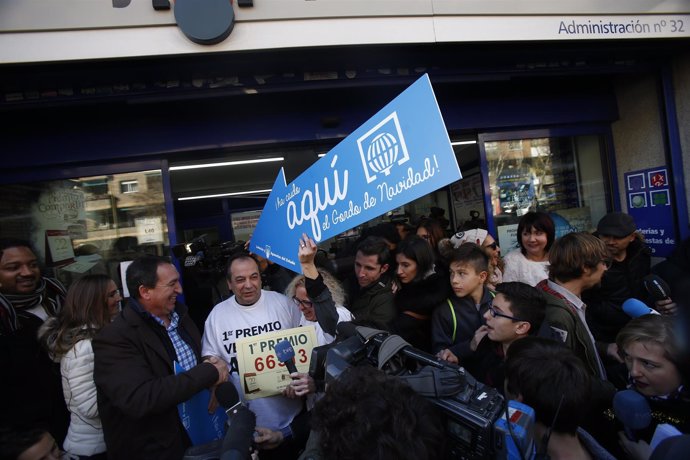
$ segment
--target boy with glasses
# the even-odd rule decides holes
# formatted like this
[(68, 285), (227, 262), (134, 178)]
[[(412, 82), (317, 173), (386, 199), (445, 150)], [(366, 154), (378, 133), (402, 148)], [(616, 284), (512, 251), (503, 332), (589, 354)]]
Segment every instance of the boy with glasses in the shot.
[(475, 338), (476, 332), (484, 324), (483, 315), (487, 312), (493, 298), (493, 294), (485, 285), (488, 275), (488, 256), (479, 246), (473, 243), (465, 243), (451, 253), (449, 260), (450, 282), (453, 293), (446, 301), (435, 308), (432, 317), (432, 351), (436, 353), (439, 358), (455, 363), (461, 362), (474, 352), (470, 345), (474, 339), (477, 343), (481, 338)]
[(536, 335), (540, 328), (545, 315), (545, 299), (539, 290), (523, 282), (508, 282), (497, 285), (496, 295), (484, 316), (486, 323), (477, 330), (470, 346), (475, 352), (463, 363), (465, 368), (476, 378), (480, 381), (501, 390), (504, 377), (504, 360), (509, 346), (515, 341), (531, 335)]

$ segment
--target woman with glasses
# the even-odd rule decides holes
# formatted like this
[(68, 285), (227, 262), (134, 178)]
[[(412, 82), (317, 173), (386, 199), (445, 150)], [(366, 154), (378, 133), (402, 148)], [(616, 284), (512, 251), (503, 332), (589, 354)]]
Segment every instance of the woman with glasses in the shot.
[(450, 291), (448, 276), (439, 274), (435, 265), (434, 255), (425, 239), (414, 235), (409, 237), (399, 244), (396, 256), (397, 267), (396, 274), (401, 287), (395, 294), (395, 303), (397, 311), (397, 315), (392, 322), (390, 329), (392, 333), (399, 335), (414, 347), (429, 352), (431, 351), (431, 315), (436, 306), (446, 301)]
[[(298, 256), (303, 274), (296, 276), (288, 285), (284, 294), (293, 301), (295, 305), (302, 312), (301, 326), (315, 326), (318, 346), (330, 344), (335, 338), (336, 327), (338, 323), (353, 320), (351, 313), (344, 307), (345, 299), (344, 289), (336, 279), (329, 272), (316, 268), (314, 260), (318, 249), (315, 241), (304, 234), (299, 242)], [(310, 411), (317, 398), (314, 394), (318, 390), (312, 377), (305, 373), (293, 373), (291, 384), (282, 392), (286, 396), (292, 398), (307, 396), (307, 407)]]
[(535, 287), (541, 281), (548, 278), (549, 256), (549, 251), (555, 239), (555, 224), (548, 214), (541, 212), (528, 212), (519, 220), (517, 232), (519, 248), (510, 252), (504, 257), (505, 269), (503, 273), (503, 282), (521, 281)]
[(83, 459), (106, 459), (106, 448), (97, 406), (96, 387), (93, 378), (94, 356), (91, 342), (96, 333), (113, 319), (118, 314), (122, 297), (114, 281), (105, 275), (86, 275), (74, 282), (68, 291), (63, 309), (58, 317), (46, 321), (39, 334), (54, 360), (60, 362), (64, 397), (71, 415), (71, 420), (63, 448), (74, 458)]

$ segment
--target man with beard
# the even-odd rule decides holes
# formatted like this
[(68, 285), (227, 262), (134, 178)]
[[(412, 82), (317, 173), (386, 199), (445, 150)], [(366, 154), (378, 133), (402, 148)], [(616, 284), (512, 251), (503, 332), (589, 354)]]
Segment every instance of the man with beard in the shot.
[(59, 365), (51, 361), (46, 351), (41, 347), (37, 338), (38, 330), (47, 318), (59, 315), (65, 296), (64, 287), (56, 280), (42, 276), (37, 257), (28, 241), (7, 238), (0, 240), (0, 367), (3, 375), (0, 379), (0, 425), (20, 427), (41, 427), (47, 429), (60, 444), (64, 440), (69, 422), (69, 416), (62, 393)]
[(623, 302), (631, 297), (645, 301), (660, 312), (669, 314), (675, 312), (675, 304), (669, 299), (656, 302), (651, 301), (644, 287), (643, 278), (651, 272), (651, 251), (644, 242), (640, 234), (636, 232), (636, 226), (633, 217), (621, 212), (612, 212), (607, 214), (598, 222), (596, 234), (605, 244), (612, 262), (610, 267), (602, 278), (601, 284), (588, 292), (583, 297), (588, 306), (587, 319), (595, 338), (608, 343), (615, 342), (616, 335), (631, 318), (622, 309)]

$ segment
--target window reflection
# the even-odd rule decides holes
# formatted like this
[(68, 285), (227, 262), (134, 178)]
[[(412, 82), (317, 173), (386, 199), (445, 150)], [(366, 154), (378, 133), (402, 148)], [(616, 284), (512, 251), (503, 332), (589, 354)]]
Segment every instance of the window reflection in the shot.
[(549, 213), (556, 223), (558, 236), (573, 231), (592, 231), (592, 222), (596, 222), (607, 212), (607, 201), (602, 164), (602, 142), (598, 135), (523, 139), (486, 142), (485, 146), (491, 195), (491, 204), (500, 244), (505, 248), (512, 248), (516, 242), (515, 231), (520, 217), (530, 211), (541, 211)]
[(5, 199), (0, 202), (0, 237), (11, 237), (28, 239), (35, 247), (45, 265), (55, 276), (68, 285), (75, 279), (87, 273), (106, 273), (119, 283), (119, 263), (146, 253), (166, 255), (169, 244), (161, 174), (160, 170), (118, 174), (86, 177), (63, 180), (0, 186), (0, 192)]

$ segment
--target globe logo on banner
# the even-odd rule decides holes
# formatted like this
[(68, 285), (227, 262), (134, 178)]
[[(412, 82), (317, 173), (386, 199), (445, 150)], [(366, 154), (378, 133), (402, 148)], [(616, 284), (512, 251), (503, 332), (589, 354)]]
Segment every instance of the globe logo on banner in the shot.
[[(377, 177), (376, 173), (383, 173), (384, 176), (388, 176), (393, 168), (396, 164), (401, 165), (409, 160), (409, 156), (398, 118), (397, 113), (393, 112), (363, 136), (358, 139), (357, 143), (364, 170), (367, 183), (373, 182)], [(367, 146), (365, 155), (364, 148), (365, 144)], [(401, 157), (398, 161), (399, 153), (402, 153)]]

